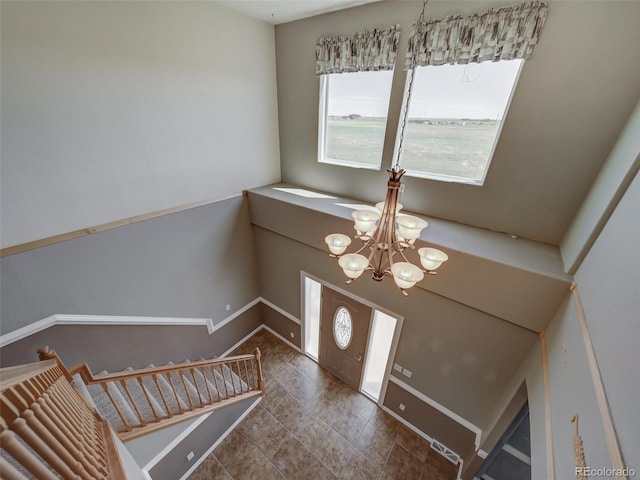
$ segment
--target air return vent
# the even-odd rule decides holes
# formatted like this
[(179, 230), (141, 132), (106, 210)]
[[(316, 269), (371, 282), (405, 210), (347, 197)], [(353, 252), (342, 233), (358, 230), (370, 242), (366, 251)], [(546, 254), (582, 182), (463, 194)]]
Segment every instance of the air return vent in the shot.
[(431, 448), (446, 458), (454, 464), (458, 464), (460, 460), (460, 456), (436, 440), (433, 440), (431, 444)]

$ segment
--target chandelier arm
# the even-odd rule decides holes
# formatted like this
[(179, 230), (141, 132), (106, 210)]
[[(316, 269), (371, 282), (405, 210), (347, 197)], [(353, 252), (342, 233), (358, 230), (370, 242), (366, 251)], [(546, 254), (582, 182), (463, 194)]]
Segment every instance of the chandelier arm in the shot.
[(370, 250), (371, 250), (367, 259), (369, 266), (368, 264), (367, 270), (371, 270), (375, 272), (374, 262), (373, 260), (378, 250), (372, 245), (372, 241), (371, 240), (369, 244)]
[(363, 245), (359, 249), (352, 253), (359, 254), (367, 247), (371, 248), (371, 240), (368, 240), (363, 243)]
[(407, 258), (404, 253), (405, 248), (401, 248), (403, 249), (396, 249), (396, 251), (402, 258), (405, 262), (411, 263)]
[(390, 257), (395, 237), (395, 218), (397, 211), (397, 201), (398, 191), (401, 184), (399, 180), (404, 171), (392, 170), (388, 170), (389, 178), (386, 195), (379, 223), (372, 240), (372, 254), (370, 258), (370, 263), (373, 270), (373, 278), (380, 281), (389, 267), (385, 269), (387, 263), (393, 264)]

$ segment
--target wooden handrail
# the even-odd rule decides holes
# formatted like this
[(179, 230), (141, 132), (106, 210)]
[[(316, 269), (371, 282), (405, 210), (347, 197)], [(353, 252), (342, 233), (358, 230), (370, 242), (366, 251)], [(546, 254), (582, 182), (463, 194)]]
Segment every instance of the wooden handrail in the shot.
[[(253, 354), (248, 354), (125, 371), (95, 375), (85, 361), (68, 370), (53, 350), (46, 346), (37, 350), (41, 360), (55, 363), (62, 371), (64, 376), (72, 382), (75, 375), (79, 375), (86, 387), (99, 386), (111, 409), (112, 425), (122, 440), (127, 440), (197, 415), (220, 408), (224, 405), (250, 397), (264, 394), (264, 381), (262, 376), (260, 351), (257, 347)], [(138, 391), (137, 401), (130, 388), (133, 384)], [(144, 417), (143, 409), (151, 414)], [(158, 392), (152, 395), (151, 390)]]
[(60, 479), (102, 480), (106, 479), (125, 480), (124, 474), (118, 475), (122, 468), (118, 457), (112, 457), (105, 442), (105, 433), (100, 419), (83, 401), (78, 391), (71, 386), (64, 371), (55, 359), (49, 359), (44, 362), (0, 369), (0, 433), (2, 446), (8, 457), (0, 457), (0, 468), (4, 479), (25, 479), (24, 475), (10, 463), (8, 458), (38, 479)]
[(11, 367), (2, 368), (0, 372), (0, 382), (1, 380), (3, 390), (11, 388), (39, 374), (46, 372), (56, 366), (56, 362), (53, 360), (49, 360)]
[(235, 356), (176, 364), (164, 366), (150, 367), (135, 370), (118, 372), (112, 372), (94, 375), (85, 361), (72, 367), (68, 371), (72, 376), (78, 373), (86, 384), (90, 384), (106, 382), (113, 382), (130, 379), (134, 379), (143, 374), (145, 375), (162, 374), (170, 372), (205, 366), (224, 365), (237, 361), (246, 360), (256, 360), (255, 353)]
[[(0, 426), (3, 448), (12, 458), (32, 475), (40, 479), (72, 479), (94, 480), (101, 479), (124, 480), (126, 477), (114, 443), (114, 434), (125, 440), (207, 413), (244, 400), (263, 395), (264, 389), (259, 348), (253, 354), (206, 360), (106, 374), (94, 375), (85, 361), (69, 370), (53, 350), (46, 346), (38, 350), (41, 361), (37, 363), (0, 369), (0, 405), (1, 409)], [(74, 377), (77, 373), (87, 387), (97, 388), (116, 414), (115, 425), (109, 425), (74, 385)], [(23, 474), (0, 456), (0, 468), (8, 479), (23, 479)], [(158, 398), (152, 398), (152, 389), (157, 389)]]

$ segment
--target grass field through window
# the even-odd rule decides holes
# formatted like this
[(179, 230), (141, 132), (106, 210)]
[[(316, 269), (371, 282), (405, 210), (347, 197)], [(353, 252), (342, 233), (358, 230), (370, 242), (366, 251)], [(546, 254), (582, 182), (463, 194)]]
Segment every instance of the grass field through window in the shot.
[[(477, 181), (482, 180), (485, 166), (491, 154), (494, 143), (500, 127), (500, 121), (473, 119), (421, 119), (410, 121), (407, 125), (400, 164), (405, 170), (459, 177)], [(333, 117), (328, 119), (327, 132), (327, 154), (328, 158), (377, 166), (380, 166), (380, 154), (385, 133), (385, 120), (373, 118), (346, 119)]]

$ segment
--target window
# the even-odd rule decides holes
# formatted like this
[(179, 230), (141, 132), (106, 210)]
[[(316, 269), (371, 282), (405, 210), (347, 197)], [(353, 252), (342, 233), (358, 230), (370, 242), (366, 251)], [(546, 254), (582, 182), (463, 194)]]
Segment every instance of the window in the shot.
[(334, 318), (334, 338), (336, 343), (339, 348), (344, 350), (350, 345), (352, 337), (353, 325), (351, 316), (348, 310), (343, 307), (339, 307), (336, 312)]
[(357, 168), (380, 169), (393, 71), (384, 71), (358, 72), (324, 75), (320, 77), (319, 142), (319, 162), (335, 164)]
[[(407, 171), (407, 175), (440, 180), (482, 185), (488, 169), (520, 71), (523, 60), (417, 67), (410, 102), (400, 160), (400, 165)], [(396, 157), (399, 138), (396, 142)]]

